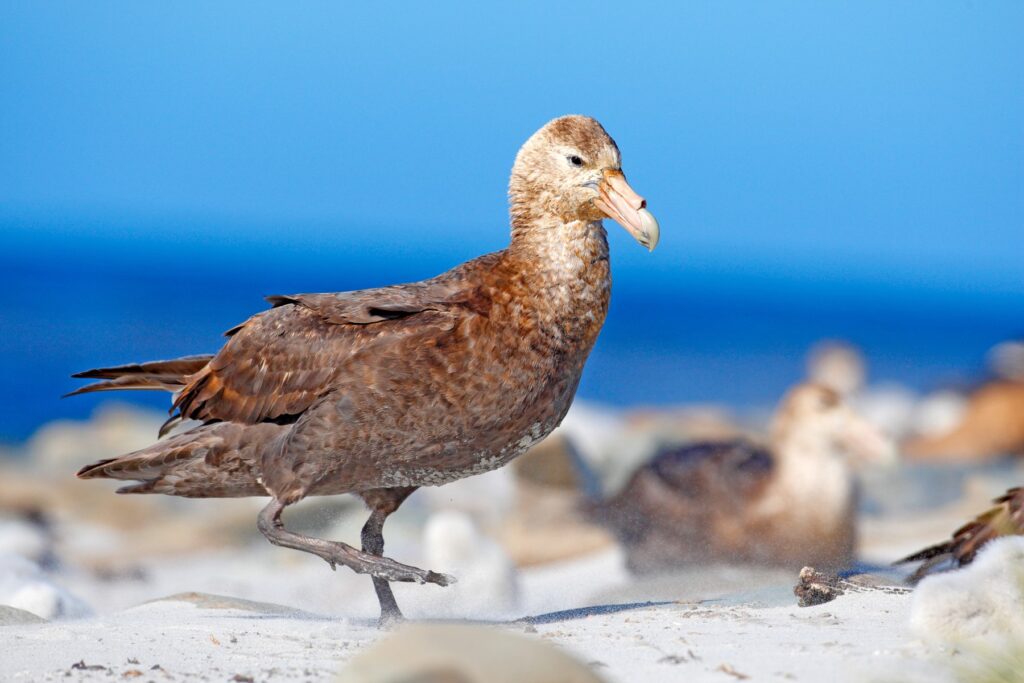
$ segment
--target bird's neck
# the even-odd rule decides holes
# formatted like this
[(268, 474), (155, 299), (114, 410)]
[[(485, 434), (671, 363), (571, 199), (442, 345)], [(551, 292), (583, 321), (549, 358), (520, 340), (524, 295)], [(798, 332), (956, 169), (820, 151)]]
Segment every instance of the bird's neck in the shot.
[(607, 311), (611, 284), (606, 233), (600, 221), (563, 221), (539, 218), (527, 226), (513, 227), (512, 239), (508, 253), (524, 283), (536, 298), (535, 303), (546, 309), (564, 326), (567, 335), (581, 340), (595, 338)]
[(788, 499), (824, 498), (839, 501), (847, 498), (850, 479), (847, 465), (828, 432), (814, 425), (788, 425), (784, 428), (777, 428), (772, 438), (772, 449), (776, 456), (778, 487), (786, 492)]
[(567, 221), (556, 218), (539, 217), (535, 219), (527, 226), (513, 224), (510, 247), (510, 252), (519, 257), (530, 270), (544, 270), (577, 276), (587, 269), (593, 260), (608, 260), (608, 249), (606, 232), (601, 222), (580, 220)]

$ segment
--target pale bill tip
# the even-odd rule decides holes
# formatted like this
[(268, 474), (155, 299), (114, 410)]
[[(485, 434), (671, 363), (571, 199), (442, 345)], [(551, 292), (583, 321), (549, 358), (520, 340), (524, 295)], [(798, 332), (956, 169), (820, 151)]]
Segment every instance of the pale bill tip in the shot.
[(657, 245), (660, 238), (660, 228), (658, 223), (654, 216), (645, 208), (642, 208), (638, 211), (642, 228), (642, 234), (645, 238), (643, 244), (652, 252)]

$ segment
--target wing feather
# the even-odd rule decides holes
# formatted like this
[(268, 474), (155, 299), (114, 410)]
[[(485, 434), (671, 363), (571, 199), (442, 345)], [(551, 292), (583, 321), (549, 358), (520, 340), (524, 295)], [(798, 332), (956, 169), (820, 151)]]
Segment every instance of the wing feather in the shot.
[(1024, 487), (1014, 487), (993, 501), (995, 505), (955, 531), (949, 540), (929, 547), (914, 553), (896, 562), (898, 564), (920, 561), (924, 561), (907, 580), (916, 583), (938, 566), (949, 563), (959, 567), (971, 563), (980, 549), (991, 540), (1003, 536), (1024, 534)]
[[(371, 344), (397, 344), (409, 337), (407, 327), (417, 323), (416, 315), (431, 311), (449, 311), (468, 299), (463, 278), (454, 272), (429, 281), (354, 292), (277, 296), (267, 297), (273, 308), (256, 315), (231, 330), (227, 343), (181, 392), (173, 405), (183, 417), (206, 421), (217, 420), (253, 423), (292, 418), (302, 413), (329, 390), (348, 357)], [(422, 326), (437, 325), (437, 315), (422, 317)]]

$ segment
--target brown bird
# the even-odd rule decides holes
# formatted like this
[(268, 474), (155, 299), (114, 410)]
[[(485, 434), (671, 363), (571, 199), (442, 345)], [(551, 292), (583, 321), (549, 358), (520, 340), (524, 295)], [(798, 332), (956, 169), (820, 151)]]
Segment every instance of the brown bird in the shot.
[(972, 392), (967, 398), (964, 414), (956, 425), (944, 433), (913, 438), (905, 444), (904, 449), (909, 458), (921, 460), (984, 460), (1010, 454), (1024, 454), (1024, 379), (1020, 378), (996, 379), (985, 383)]
[(915, 584), (944, 564), (949, 563), (952, 567), (961, 567), (971, 563), (980, 549), (990, 541), (1001, 536), (1024, 535), (1024, 487), (1014, 487), (993, 501), (994, 506), (954, 532), (950, 539), (912, 554), (894, 563), (923, 562), (908, 578), (908, 582)]
[[(618, 146), (595, 119), (570, 115), (550, 121), (523, 145), (515, 160), (509, 185), (511, 240), (507, 249), (480, 257), (426, 281), (360, 291), (268, 297), (272, 307), (226, 332), (229, 339), (217, 354), (91, 370), (74, 376), (102, 380), (72, 393), (118, 389), (164, 389), (175, 393), (171, 421), (190, 418), (203, 424), (137, 452), (84, 467), (78, 477), (137, 480), (118, 492), (204, 497), (271, 496), (258, 518), (258, 528), (274, 544), (311, 553), (372, 577), (384, 621), (402, 617), (388, 582), (401, 581), (448, 585), (452, 577), (402, 564), (383, 556), (383, 523), (417, 487), (443, 484), (502, 466), (548, 435), (565, 416), (607, 311), (611, 285), (604, 217), (615, 219), (641, 244), (653, 250), (659, 238), (658, 224), (623, 176)], [(282, 510), (309, 495), (359, 494), (372, 512), (362, 531), (362, 548), (297, 534), (283, 525)]]
[(849, 457), (885, 462), (895, 456), (893, 444), (869, 423), (853, 413), (834, 390), (816, 384), (803, 384), (791, 390), (783, 399), (774, 420), (769, 448), (744, 439), (694, 444), (665, 449), (635, 472), (622, 491), (594, 508), (595, 519), (613, 529), (626, 551), (628, 568), (639, 574), (663, 572), (689, 565), (721, 562), (768, 565), (797, 568), (807, 565), (835, 570), (845, 568), (854, 557), (856, 492)]

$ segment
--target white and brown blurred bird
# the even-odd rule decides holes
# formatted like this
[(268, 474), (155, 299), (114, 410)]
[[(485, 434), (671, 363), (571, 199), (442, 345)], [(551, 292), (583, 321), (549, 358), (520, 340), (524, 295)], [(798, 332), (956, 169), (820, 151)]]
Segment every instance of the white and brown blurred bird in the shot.
[[(618, 146), (594, 118), (568, 115), (549, 122), (522, 145), (509, 180), (511, 243), (506, 249), (470, 261), (436, 277), (415, 283), (351, 292), (269, 297), (272, 307), (228, 331), (226, 343), (217, 354), (92, 370), (75, 376), (103, 380), (73, 393), (114, 389), (164, 389), (175, 393), (173, 417), (200, 421), (201, 425), (134, 453), (89, 465), (78, 476), (136, 480), (123, 493), (156, 493), (192, 497), (271, 496), (258, 519), (259, 528), (272, 543), (308, 552), (372, 576), (385, 620), (401, 616), (388, 581), (448, 584), (448, 576), (404, 565), (383, 556), (383, 522), (416, 487), (439, 485), (504, 465), (550, 433), (565, 416), (607, 311), (611, 283), (604, 218), (613, 218), (650, 250), (658, 243), (659, 226), (623, 176)], [(362, 532), (362, 548), (293, 533), (282, 522), (282, 511), (308, 495), (359, 494), (373, 511)]]
[(802, 384), (791, 390), (783, 399), (774, 418), (769, 444), (765, 447), (746, 439), (700, 443), (666, 448), (637, 470), (621, 492), (592, 508), (595, 518), (613, 530), (626, 550), (628, 568), (639, 574), (660, 573), (693, 564), (737, 563), (798, 568), (807, 565), (835, 570), (849, 566), (855, 549), (856, 486), (850, 460), (858, 457), (868, 462), (888, 462), (895, 458), (895, 446), (873, 425), (854, 413), (834, 390), (815, 384)]

